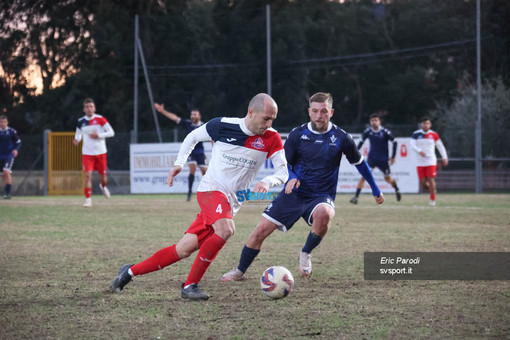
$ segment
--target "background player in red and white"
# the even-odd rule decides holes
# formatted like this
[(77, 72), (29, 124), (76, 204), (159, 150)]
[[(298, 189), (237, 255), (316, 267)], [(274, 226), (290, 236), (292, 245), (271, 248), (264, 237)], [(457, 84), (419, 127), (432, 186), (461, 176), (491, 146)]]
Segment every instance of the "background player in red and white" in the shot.
[(198, 285), (209, 266), (229, 238), (235, 231), (234, 217), (241, 205), (237, 198), (236, 191), (248, 189), (262, 165), (270, 158), (274, 166), (274, 173), (264, 178), (255, 185), (253, 192), (266, 193), (272, 187), (283, 184), (288, 178), (287, 164), (281, 138), (277, 131), (271, 128), (278, 111), (277, 104), (269, 95), (261, 93), (257, 95), (250, 101), (245, 118), (216, 118), (190, 133), (183, 142), (175, 163), (166, 182), (169, 186), (173, 185), (174, 177), (180, 173), (189, 155), (197, 142), (214, 140), (211, 159), (208, 170), (202, 179), (197, 190), (197, 198), (201, 211), (178, 243), (160, 250), (147, 259), (135, 265), (126, 264), (121, 267), (119, 275), (112, 283), (110, 288), (113, 293), (120, 293), (124, 287), (133, 277), (161, 269), (191, 255), (195, 250), (199, 251), (181, 291), (181, 298), (196, 300), (206, 300), (210, 297)]
[[(206, 159), (203, 143), (199, 141), (188, 158), (187, 163), (190, 172), (188, 178), (188, 188), (187, 201), (190, 201), (192, 193), (192, 189), (195, 177), (196, 168), (199, 167), (204, 176), (207, 170)], [(163, 104), (154, 103), (155, 109), (166, 117), (184, 128), (188, 134), (204, 124), (201, 120), (201, 115), (199, 109), (193, 109), (191, 110), (189, 119), (183, 119), (174, 113), (166, 110), (165, 109)]]
[(448, 159), (446, 150), (439, 136), (435, 131), (431, 130), (431, 121), (429, 117), (424, 117), (420, 120), (421, 124), (421, 129), (417, 130), (413, 133), (410, 145), (412, 150), (413, 150), (418, 154), (417, 159), (417, 170), (420, 183), (423, 187), (429, 191), (430, 195), (430, 200), (429, 204), (432, 206), (436, 206), (436, 187), (435, 178), (437, 175), (436, 167), (437, 161), (435, 150), (436, 146), (441, 155), (443, 166), (448, 166)]
[(86, 199), (84, 207), (92, 207), (91, 199), (92, 173), (94, 170), (98, 171), (100, 178), (100, 188), (103, 194), (106, 198), (110, 198), (110, 193), (107, 187), (107, 152), (105, 138), (114, 137), (114, 130), (104, 117), (95, 113), (96, 109), (94, 101), (90, 98), (86, 98), (83, 102), (83, 111), (86, 115), (78, 120), (75, 137), (73, 142), (76, 147), (83, 138), (82, 155), (82, 159), (83, 169), (85, 173), (85, 187), (84, 192)]

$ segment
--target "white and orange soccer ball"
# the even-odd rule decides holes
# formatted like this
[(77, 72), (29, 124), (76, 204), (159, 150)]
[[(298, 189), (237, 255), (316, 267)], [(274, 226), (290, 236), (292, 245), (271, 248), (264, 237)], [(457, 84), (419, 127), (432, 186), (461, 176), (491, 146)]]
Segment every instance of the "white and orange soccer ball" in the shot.
[(261, 277), (261, 284), (262, 292), (267, 296), (273, 299), (280, 299), (286, 297), (292, 290), (294, 286), (294, 280), (292, 275), (289, 270), (282, 266), (273, 266), (266, 269), (263, 273)]

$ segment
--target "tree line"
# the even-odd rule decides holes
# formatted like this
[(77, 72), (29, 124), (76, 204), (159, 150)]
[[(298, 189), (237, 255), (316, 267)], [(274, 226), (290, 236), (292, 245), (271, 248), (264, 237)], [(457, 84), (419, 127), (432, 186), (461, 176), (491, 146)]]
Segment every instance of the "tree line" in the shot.
[[(377, 1), (365, 0), (338, 2), (323, 0), (279, 0), (275, 1), (245, 0), (162, 0), (158, 1), (72, 0), (11, 0), (0, 3), (0, 57), (3, 74), (0, 84), (1, 110), (21, 134), (39, 134), (45, 129), (74, 131), (77, 118), (82, 115), (82, 100), (86, 97), (95, 98), (99, 114), (104, 114), (118, 132), (129, 132), (133, 127), (134, 17), (140, 16), (140, 35), (156, 102), (164, 102), (166, 108), (185, 116), (191, 108), (199, 108), (205, 120), (224, 115), (239, 116), (244, 115), (249, 99), (258, 92), (266, 92), (266, 3), (271, 7), (272, 94), (278, 103), (280, 111), (275, 127), (292, 127), (307, 121), (307, 98), (316, 91), (333, 93), (335, 113), (333, 121), (341, 126), (365, 123), (372, 112), (382, 112), (385, 125), (414, 124), (421, 116), (441, 112), (455, 103), (463, 87), (472, 85), (476, 78), (476, 1), (409, 0)], [(510, 39), (509, 33), (510, 2), (503, 0), (482, 0), (482, 53), (484, 83), (502, 79), (502, 86), (507, 88), (510, 77)], [(140, 131), (154, 131), (154, 123), (142, 72), (140, 72)], [(42, 94), (30, 85), (29, 65), (39, 67), (42, 77)], [(442, 119), (437, 126), (443, 128), (448, 119)], [(172, 126), (160, 117), (162, 127)]]

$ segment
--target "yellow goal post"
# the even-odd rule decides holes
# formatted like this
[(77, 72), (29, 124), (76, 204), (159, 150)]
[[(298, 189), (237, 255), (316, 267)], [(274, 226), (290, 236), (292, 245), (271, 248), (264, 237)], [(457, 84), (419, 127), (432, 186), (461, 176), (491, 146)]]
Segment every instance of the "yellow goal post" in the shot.
[(78, 195), (83, 193), (84, 179), (84, 174), (82, 170), (82, 154), (81, 150), (82, 141), (77, 147), (73, 143), (75, 132), (54, 132), (48, 131), (47, 173), (48, 177), (48, 195)]

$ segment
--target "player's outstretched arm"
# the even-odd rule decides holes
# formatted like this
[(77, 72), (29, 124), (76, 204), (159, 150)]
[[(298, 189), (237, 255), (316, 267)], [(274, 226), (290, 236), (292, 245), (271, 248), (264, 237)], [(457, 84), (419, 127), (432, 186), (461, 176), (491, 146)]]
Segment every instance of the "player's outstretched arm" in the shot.
[(174, 177), (178, 175), (182, 170), (182, 167), (178, 165), (176, 165), (169, 171), (169, 175), (166, 181), (164, 182), (167, 184), (171, 187), (173, 186), (173, 181)]
[(156, 110), (157, 111), (169, 119), (177, 123), (180, 119), (181, 118), (177, 115), (164, 109), (164, 105), (163, 104), (155, 103), (154, 106)]

